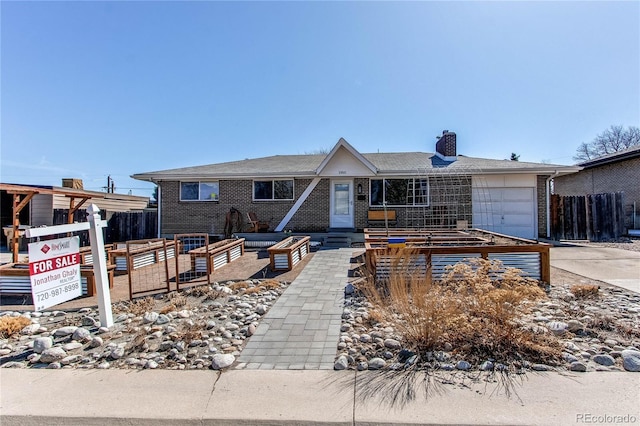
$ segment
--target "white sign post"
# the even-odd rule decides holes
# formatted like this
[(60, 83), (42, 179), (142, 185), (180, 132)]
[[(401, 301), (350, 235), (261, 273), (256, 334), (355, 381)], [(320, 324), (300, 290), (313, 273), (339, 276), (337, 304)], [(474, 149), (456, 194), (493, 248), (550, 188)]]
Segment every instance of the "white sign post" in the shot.
[(33, 302), (35, 311), (40, 311), (48, 307), (62, 303), (82, 295), (80, 271), (79, 238), (75, 237), (66, 238), (44, 241), (29, 244), (29, 263)]
[[(106, 221), (100, 220), (99, 213), (100, 209), (94, 204), (91, 204), (87, 209), (89, 222), (85, 222), (48, 227), (36, 228), (30, 228), (26, 230), (26, 237), (30, 238), (85, 230), (89, 230), (91, 247), (93, 258), (93, 268), (99, 308), (101, 326), (105, 327), (109, 327), (113, 326), (113, 318), (109, 288), (109, 283), (106, 265), (104, 243), (102, 233), (102, 229), (105, 225)], [(34, 295), (34, 307), (37, 302)], [(31, 261), (31, 250), (29, 253)]]

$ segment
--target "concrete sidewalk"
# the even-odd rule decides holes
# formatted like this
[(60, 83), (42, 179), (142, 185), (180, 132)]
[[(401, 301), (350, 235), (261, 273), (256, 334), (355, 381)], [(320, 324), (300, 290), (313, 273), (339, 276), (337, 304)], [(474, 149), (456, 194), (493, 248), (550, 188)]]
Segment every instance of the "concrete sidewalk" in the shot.
[(0, 422), (3, 426), (52, 424), (67, 425), (265, 425), (295, 424), (334, 425), (402, 424), (513, 425), (560, 425), (594, 423), (593, 418), (603, 419), (597, 424), (611, 424), (614, 416), (627, 417), (623, 424), (640, 424), (640, 374), (617, 372), (587, 373), (570, 377), (553, 373), (528, 375), (508, 398), (496, 383), (457, 385), (439, 385), (427, 399), (420, 381), (409, 389), (416, 391), (415, 400), (390, 406), (389, 402), (395, 394), (402, 403), (406, 381), (392, 380), (378, 372), (332, 371), (246, 370), (216, 371), (120, 370), (24, 370), (2, 369), (0, 373)]
[(640, 253), (621, 249), (598, 247), (588, 247), (575, 245), (571, 246), (551, 247), (550, 252), (550, 260), (551, 266), (579, 275), (600, 281), (630, 290), (640, 294)]

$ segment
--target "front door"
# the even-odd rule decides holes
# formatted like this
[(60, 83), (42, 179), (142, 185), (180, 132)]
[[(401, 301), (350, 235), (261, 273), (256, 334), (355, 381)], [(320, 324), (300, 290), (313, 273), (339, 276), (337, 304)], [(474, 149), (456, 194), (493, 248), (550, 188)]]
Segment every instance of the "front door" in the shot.
[(349, 180), (331, 180), (331, 186), (330, 219), (330, 227), (335, 228), (353, 228), (354, 224), (353, 201), (353, 181)]

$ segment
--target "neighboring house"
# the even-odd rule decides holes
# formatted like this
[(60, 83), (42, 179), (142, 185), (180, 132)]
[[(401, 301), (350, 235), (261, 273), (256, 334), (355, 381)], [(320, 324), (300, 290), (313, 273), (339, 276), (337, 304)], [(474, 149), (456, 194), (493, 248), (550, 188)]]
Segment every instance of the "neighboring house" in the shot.
[(1, 211), (1, 226), (5, 227), (13, 225), (13, 210), (14, 194), (18, 194), (20, 200), (24, 200), (27, 195), (31, 197), (26, 205), (22, 207), (19, 216), (21, 225), (36, 226), (44, 225), (49, 226), (54, 225), (54, 212), (59, 209), (67, 210), (76, 208), (85, 209), (90, 204), (95, 204), (102, 210), (106, 212), (106, 220), (115, 212), (143, 211), (149, 203), (149, 197), (90, 191), (82, 189), (82, 182), (78, 179), (63, 179), (63, 186), (49, 186), (0, 183)]
[(456, 133), (445, 130), (437, 142), (435, 153), (416, 152), (398, 153), (361, 153), (341, 138), (328, 154), (296, 155), (281, 155), (208, 165), (134, 174), (133, 178), (156, 183), (158, 187), (160, 234), (164, 237), (179, 233), (203, 232), (223, 235), (227, 213), (234, 207), (246, 218), (247, 212), (255, 212), (260, 220), (270, 221), (270, 229), (274, 231), (291, 230), (295, 232), (325, 232), (329, 230), (360, 230), (369, 226), (368, 211), (388, 209), (396, 212), (396, 227), (451, 228), (461, 224), (527, 238), (534, 238), (547, 234), (548, 188), (550, 177), (578, 171), (578, 167), (475, 158), (456, 154)]
[(640, 226), (639, 216), (640, 208), (640, 145), (636, 145), (622, 151), (606, 155), (577, 164), (583, 169), (575, 174), (554, 178), (554, 193), (560, 195), (581, 195), (620, 192), (624, 192), (625, 227), (632, 229), (634, 224), (634, 205), (636, 210), (636, 228)]

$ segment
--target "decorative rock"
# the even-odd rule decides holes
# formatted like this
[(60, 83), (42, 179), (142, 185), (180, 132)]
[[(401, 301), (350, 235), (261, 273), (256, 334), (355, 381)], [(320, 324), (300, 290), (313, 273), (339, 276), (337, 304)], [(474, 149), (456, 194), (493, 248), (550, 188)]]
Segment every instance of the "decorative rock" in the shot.
[(37, 323), (36, 323), (25, 326), (20, 333), (23, 335), (32, 335), (37, 333), (41, 326)]
[(560, 335), (566, 332), (568, 328), (568, 324), (563, 322), (557, 321), (552, 321), (548, 323), (547, 322), (546, 327), (556, 335)]
[(34, 344), (33, 349), (35, 353), (40, 354), (44, 352), (47, 349), (51, 348), (53, 345), (53, 339), (50, 337), (39, 337), (34, 340)]
[(623, 367), (626, 371), (633, 372), (640, 372), (640, 351), (634, 350), (621, 350), (621, 355), (623, 362)]
[(125, 353), (125, 348), (121, 346), (117, 346), (110, 352), (109, 357), (115, 360), (119, 359), (123, 357)]
[(594, 356), (593, 356), (592, 360), (598, 364), (605, 366), (611, 366), (615, 364), (615, 362), (614, 358), (607, 354), (598, 354)]
[(461, 370), (467, 370), (471, 369), (471, 364), (468, 362), (463, 360), (456, 362), (456, 369)]
[(390, 339), (390, 338), (384, 340), (384, 345), (386, 348), (394, 350), (395, 349), (400, 349), (402, 345), (401, 344), (400, 342), (394, 339)]
[(582, 322), (575, 320), (569, 320), (567, 323), (567, 327), (569, 331), (574, 333), (581, 330), (584, 330), (585, 328), (584, 324)]
[(494, 369), (494, 365), (493, 362), (489, 361), (485, 361), (480, 365), (479, 369), (482, 371), (491, 371)]
[(551, 368), (550, 366), (543, 364), (536, 363), (531, 365), (531, 369), (535, 371), (548, 371), (552, 370), (552, 366)]
[(97, 336), (96, 336), (94, 337), (93, 337), (88, 346), (90, 347), (88, 348), (95, 348), (99, 347), (103, 345), (103, 340), (101, 337)]
[(212, 356), (212, 360), (211, 369), (218, 370), (226, 368), (232, 365), (235, 361), (235, 356), (228, 354), (216, 354)]
[(381, 358), (377, 357), (370, 360), (369, 361), (368, 369), (371, 370), (378, 370), (384, 368), (386, 365), (386, 361)]
[(93, 318), (89, 316), (86, 316), (82, 318), (81, 322), (82, 326), (90, 327), (94, 327), (97, 326), (98, 322)]
[(41, 354), (40, 361), (44, 363), (50, 363), (55, 362), (61, 360), (67, 356), (67, 354), (62, 347), (52, 347), (44, 350)]
[(70, 343), (63, 345), (62, 348), (66, 351), (70, 351), (81, 348), (82, 346), (82, 344), (78, 342), (70, 342)]
[(346, 356), (342, 355), (335, 361), (334, 366), (334, 370), (344, 370), (348, 368), (348, 360)]
[(150, 323), (151, 324), (155, 323), (159, 316), (160, 315), (156, 312), (152, 311), (150, 312), (146, 312), (143, 316), (143, 323), (148, 324)]
[(62, 337), (66, 336), (71, 335), (76, 331), (78, 327), (76, 326), (65, 326), (67, 327), (62, 327), (54, 331), (54, 336), (58, 337)]
[(169, 323), (171, 320), (171, 318), (164, 314), (160, 314), (155, 322), (155, 324), (161, 325), (164, 324)]
[(344, 291), (346, 296), (349, 296), (354, 294), (355, 292), (355, 286), (352, 285), (354, 284), (349, 283), (345, 286), (345, 290)]
[(587, 367), (584, 363), (577, 361), (576, 362), (572, 362), (569, 367), (570, 371), (579, 372), (585, 372), (587, 371)]
[(83, 342), (91, 339), (91, 336), (90, 331), (84, 328), (80, 327), (75, 330), (75, 331), (72, 336), (73, 341), (74, 340)]
[(145, 369), (154, 369), (158, 368), (159, 364), (156, 361), (152, 360), (148, 360), (144, 366)]

